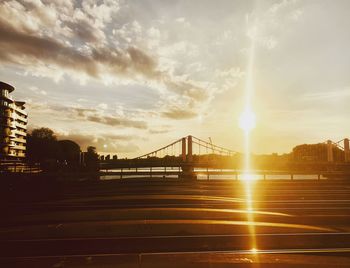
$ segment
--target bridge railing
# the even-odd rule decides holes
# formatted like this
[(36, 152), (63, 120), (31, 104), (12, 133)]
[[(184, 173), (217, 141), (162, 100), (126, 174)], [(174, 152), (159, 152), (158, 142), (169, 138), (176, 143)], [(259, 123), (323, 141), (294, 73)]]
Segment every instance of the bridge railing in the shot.
[[(316, 180), (327, 179), (350, 179), (350, 171), (297, 171), (287, 170), (283, 171), (261, 170), (255, 170), (248, 173), (243, 170), (231, 169), (220, 169), (210, 168), (195, 168), (193, 172), (195, 178), (201, 180), (205, 179), (208, 180), (212, 179), (215, 180), (225, 179), (238, 180), (244, 180), (248, 178), (255, 180), (284, 180), (288, 179), (293, 180), (308, 180), (312, 179)], [(148, 167), (150, 168), (121, 168), (117, 170), (109, 171), (108, 170), (100, 171), (100, 175), (104, 179), (108, 178), (108, 176), (114, 176), (120, 179), (131, 178), (161, 178), (165, 179), (174, 178), (182, 179), (182, 171), (180, 167), (174, 167), (170, 168), (166, 167), (160, 168)]]
[(4, 160), (0, 161), (0, 173), (28, 173), (30, 174), (43, 172), (42, 171), (40, 163), (28, 163), (20, 161), (15, 161), (17, 160), (11, 161), (12, 160), (9, 161)]

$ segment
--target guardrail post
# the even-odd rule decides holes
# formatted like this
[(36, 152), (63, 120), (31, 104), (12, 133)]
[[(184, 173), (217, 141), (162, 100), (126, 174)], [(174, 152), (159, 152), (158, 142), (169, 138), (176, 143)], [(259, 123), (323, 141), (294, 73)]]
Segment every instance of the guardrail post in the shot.
[(207, 169), (207, 180), (209, 180), (209, 175), (208, 166)]
[(294, 178), (294, 174), (291, 173), (291, 180), (295, 179)]
[(192, 149), (192, 137), (190, 134), (187, 139), (187, 154), (188, 152), (187, 158), (187, 162), (190, 162), (188, 163), (192, 162), (193, 158)]
[[(196, 175), (196, 173), (194, 171), (193, 154), (192, 141), (192, 136), (190, 135), (188, 136), (187, 137), (187, 154), (186, 161), (182, 163), (181, 170), (182, 168), (182, 172), (181, 177), (185, 179), (186, 180), (193, 180), (197, 178)], [(183, 154), (186, 149), (186, 145), (184, 149), (184, 147), (183, 148), (182, 152)], [(185, 138), (185, 143), (184, 142), (181, 144), (184, 145), (186, 142), (186, 138)]]
[(121, 169), (120, 178), (121, 180), (123, 176), (122, 177), (123, 169), (122, 167)]
[(152, 167), (150, 167), (150, 178), (152, 178)]
[(322, 175), (318, 174), (318, 180), (320, 180), (321, 176)]
[(264, 173), (263, 176), (263, 180), (266, 180), (266, 173)]
[(182, 151), (181, 153), (182, 157), (182, 161), (185, 162), (186, 160), (186, 138), (182, 138)]

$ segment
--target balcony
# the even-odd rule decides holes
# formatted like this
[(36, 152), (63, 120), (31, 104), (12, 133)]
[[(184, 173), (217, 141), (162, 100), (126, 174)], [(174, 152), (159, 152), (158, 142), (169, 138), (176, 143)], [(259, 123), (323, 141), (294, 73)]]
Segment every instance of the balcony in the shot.
[(24, 115), (27, 116), (27, 112), (23, 109), (21, 109), (17, 107), (16, 106), (15, 111), (21, 114), (20, 116)]
[(26, 143), (26, 140), (20, 137), (16, 137), (16, 138), (11, 139), (16, 142), (22, 143)]
[(16, 106), (12, 103), (6, 106), (14, 110), (16, 109)]
[(17, 121), (15, 123), (17, 127), (24, 129), (28, 128), (27, 127), (26, 125), (21, 123)]
[(14, 143), (16, 142), (12, 142), (8, 143), (9, 148), (10, 147), (13, 147), (18, 146)]
[(28, 121), (28, 119), (22, 116), (18, 115), (16, 116), (16, 120), (21, 121), (25, 123), (29, 122)]
[(15, 122), (10, 122), (7, 124), (8, 126), (9, 127), (12, 129), (16, 129), (17, 128)]
[(27, 133), (23, 131), (16, 129), (15, 131), (15, 135), (16, 134), (23, 136), (27, 136)]
[(15, 145), (13, 148), (13, 149), (18, 150), (26, 150), (26, 147), (22, 145)]

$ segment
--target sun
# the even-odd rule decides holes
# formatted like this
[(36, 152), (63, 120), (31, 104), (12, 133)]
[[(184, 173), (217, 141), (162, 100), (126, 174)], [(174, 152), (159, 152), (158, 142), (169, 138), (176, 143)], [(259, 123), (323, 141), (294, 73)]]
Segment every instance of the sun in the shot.
[(239, 127), (246, 132), (250, 132), (251, 130), (255, 128), (256, 124), (256, 117), (254, 113), (249, 109), (247, 109), (240, 115), (239, 120)]

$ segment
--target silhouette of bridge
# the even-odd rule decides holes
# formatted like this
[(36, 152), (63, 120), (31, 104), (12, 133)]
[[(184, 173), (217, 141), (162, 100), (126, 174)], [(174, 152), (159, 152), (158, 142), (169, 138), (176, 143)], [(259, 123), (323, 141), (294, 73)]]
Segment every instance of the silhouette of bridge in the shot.
[(143, 155), (135, 158), (136, 159), (141, 159), (153, 157), (163, 157), (167, 155), (176, 155), (176, 148), (180, 148), (179, 153), (183, 162), (187, 161), (188, 162), (192, 162), (193, 158), (194, 151), (196, 144), (198, 149), (198, 155), (204, 154), (204, 153), (208, 155), (210, 153), (219, 155), (232, 156), (238, 153), (237, 152), (214, 144), (208, 142), (193, 136), (189, 135), (158, 149), (149, 153)]
[[(155, 150), (132, 159), (126, 159), (115, 161), (102, 162), (99, 169), (103, 170), (103, 175), (117, 175), (121, 178), (127, 176), (148, 176), (152, 177), (167, 176), (175, 176), (187, 178), (195, 178), (199, 174), (205, 174), (208, 178), (212, 175), (231, 175), (237, 178), (246, 171), (238, 170), (237, 166), (233, 166), (233, 159), (243, 159), (242, 153), (220, 146), (219, 146), (190, 135), (176, 140)], [(343, 153), (344, 157), (342, 164), (350, 167), (350, 158), (349, 139), (346, 138), (336, 142), (329, 140), (322, 142), (327, 149), (327, 161), (322, 164), (327, 166), (327, 170), (323, 169), (316, 172), (312, 170), (307, 171), (303, 170), (265, 171), (254, 171), (253, 174), (262, 175), (265, 179), (267, 175), (290, 175), (292, 179), (294, 175), (299, 175), (317, 174), (319, 178), (327, 173), (334, 175), (340, 174), (344, 175), (344, 171), (339, 172), (329, 167), (336, 164), (334, 155), (337, 149)]]

